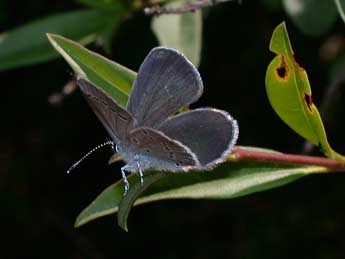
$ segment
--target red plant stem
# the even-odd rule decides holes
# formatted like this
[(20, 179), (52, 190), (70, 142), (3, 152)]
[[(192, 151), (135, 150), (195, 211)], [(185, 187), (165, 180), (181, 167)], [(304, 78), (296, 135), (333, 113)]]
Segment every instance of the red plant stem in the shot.
[(297, 155), (280, 153), (276, 152), (266, 152), (258, 150), (251, 150), (240, 147), (234, 147), (232, 155), (234, 161), (262, 161), (282, 163), (293, 164), (314, 165), (323, 166), (328, 168), (337, 169), (345, 169), (345, 165), (333, 159), (321, 157), (313, 156)]

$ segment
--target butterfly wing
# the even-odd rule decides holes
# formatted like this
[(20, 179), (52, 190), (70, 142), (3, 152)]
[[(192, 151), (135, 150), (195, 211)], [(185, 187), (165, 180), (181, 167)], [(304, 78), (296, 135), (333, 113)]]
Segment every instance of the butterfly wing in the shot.
[(140, 68), (131, 93), (128, 104), (127, 109), (136, 119), (138, 126), (155, 127), (169, 116), (175, 113), (181, 108), (187, 106), (199, 99), (203, 90), (203, 85), (199, 73), (192, 63), (187, 60), (184, 56), (173, 49), (159, 47), (152, 50), (145, 59)]
[(87, 101), (108, 132), (111, 136), (118, 144), (126, 140), (130, 131), (133, 127), (134, 121), (132, 115), (122, 108), (109, 96), (101, 89), (89, 81), (83, 78), (77, 78), (77, 83), (86, 98)]
[(170, 118), (163, 122), (158, 129), (169, 137), (182, 143), (191, 149), (196, 155), (199, 160), (202, 167), (210, 167), (224, 161), (226, 157), (231, 151), (237, 140), (238, 136), (238, 124), (227, 112), (210, 108), (201, 108), (186, 112)]
[[(130, 136), (130, 140), (131, 146), (136, 148), (138, 153), (140, 153), (149, 158), (148, 161), (141, 161), (141, 166), (145, 167), (154, 167), (158, 169), (173, 171), (187, 171), (191, 168), (199, 165), (199, 161), (190, 149), (178, 141), (172, 139), (168, 137), (162, 133), (154, 129), (146, 127), (140, 127), (131, 131)], [(147, 166), (145, 164), (145, 162), (150, 164)]]

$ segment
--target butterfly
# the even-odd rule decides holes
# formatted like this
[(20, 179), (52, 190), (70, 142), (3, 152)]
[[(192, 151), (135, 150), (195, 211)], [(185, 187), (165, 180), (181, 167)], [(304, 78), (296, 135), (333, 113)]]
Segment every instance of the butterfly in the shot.
[(126, 173), (138, 173), (143, 184), (143, 172), (149, 169), (156, 169), (169, 172), (188, 172), (192, 170), (209, 170), (225, 160), (232, 150), (238, 138), (239, 131), (237, 121), (225, 111), (212, 108), (200, 108), (177, 114), (181, 108), (186, 107), (198, 100), (203, 93), (203, 84), (199, 72), (189, 60), (176, 50), (163, 47), (153, 48), (141, 65), (131, 91), (126, 110), (118, 105), (115, 100), (103, 90), (82, 76), (77, 76), (77, 83), (90, 106), (109, 133), (116, 150), (126, 163), (121, 169), (122, 177), (125, 184), (124, 196), (129, 189)]

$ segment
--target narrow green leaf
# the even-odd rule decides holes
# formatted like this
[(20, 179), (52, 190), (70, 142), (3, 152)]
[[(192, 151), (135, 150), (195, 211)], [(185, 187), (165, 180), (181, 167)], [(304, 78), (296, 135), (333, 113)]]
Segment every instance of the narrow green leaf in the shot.
[[(185, 54), (188, 59), (196, 66), (198, 66), (200, 62), (202, 35), (202, 16), (201, 9), (197, 11), (192, 13), (180, 14), (176, 14), (162, 15), (154, 17), (152, 21), (152, 29), (156, 35), (161, 45), (166, 47), (170, 47), (176, 49)], [(176, 2), (172, 3), (166, 5), (172, 7), (176, 7)]]
[(314, 36), (320, 36), (326, 33), (335, 24), (337, 17), (337, 12), (333, 1), (327, 0), (283, 0), (284, 7), (287, 13), (295, 24), (305, 35)]
[(122, 2), (118, 0), (77, 0), (77, 2), (78, 2), (92, 8), (95, 8), (100, 10), (117, 14), (117, 13), (126, 11), (125, 10), (125, 8)]
[[(144, 182), (149, 181), (142, 191), (140, 190), (137, 176), (130, 175), (131, 183), (129, 196), (122, 201), (123, 187), (122, 181), (117, 182), (106, 189), (86, 208), (81, 212), (76, 221), (75, 226), (78, 227), (100, 217), (116, 213), (121, 205), (121, 215), (119, 215), (119, 224), (126, 230), (126, 221), (131, 207), (133, 203), (137, 205), (160, 200), (171, 199), (229, 199), (277, 187), (283, 185), (310, 174), (328, 172), (328, 168), (317, 166), (303, 166), (279, 165), (268, 163), (246, 162), (227, 162), (213, 170), (208, 172), (180, 173), (162, 173), (146, 172), (144, 178)], [(137, 200), (135, 199), (145, 191), (145, 195)], [(273, 152), (270, 149), (266, 152)]]
[[(114, 212), (114, 207), (117, 208), (120, 202), (123, 197), (124, 191), (124, 185), (123, 181), (119, 181), (106, 188), (87, 208), (83, 210), (77, 218), (75, 223), (75, 227), (78, 227), (100, 217), (115, 213)], [(134, 173), (128, 177), (128, 179), (130, 186), (136, 181)]]
[(131, 186), (127, 194), (122, 199), (118, 207), (118, 225), (123, 229), (128, 232), (127, 223), (127, 219), (131, 209), (134, 203), (142, 193), (144, 193), (151, 185), (164, 177), (165, 175), (164, 173), (152, 172), (147, 172), (149, 173), (145, 173), (145, 179), (142, 187), (140, 181), (138, 180)]
[(118, 102), (118, 104), (124, 107), (126, 106), (127, 100), (134, 80), (136, 76), (136, 73), (117, 63), (87, 49), (75, 42), (58, 35), (48, 34), (48, 37), (51, 43), (54, 47), (64, 58), (69, 64), (76, 74), (85, 76), (86, 77), (95, 84), (103, 89)]
[(46, 17), (36, 21), (28, 23), (20, 27), (4, 33), (0, 34), (0, 70), (4, 70), (26, 65), (39, 63), (58, 57), (57, 53), (50, 47), (45, 35), (47, 32), (63, 34), (65, 36), (71, 38), (84, 44), (88, 44), (96, 39), (97, 34), (101, 33), (104, 29), (118, 22), (118, 18), (109, 16), (93, 10), (81, 10), (77, 11), (73, 11)]
[(337, 10), (340, 16), (343, 21), (344, 23), (345, 21), (345, 14), (344, 9), (345, 5), (344, 1), (342, 2), (339, 0), (334, 0), (334, 1), (336, 5)]
[(270, 50), (278, 55), (271, 61), (267, 69), (265, 82), (267, 94), (272, 107), (282, 120), (295, 131), (315, 145), (319, 146), (326, 156), (336, 159), (341, 162), (345, 163), (345, 158), (332, 150), (328, 142), (323, 124), (319, 113), (316, 107), (312, 101), (312, 95), (310, 86), (306, 71), (296, 62), (289, 38), (286, 28), (285, 23), (281, 23), (274, 31), (271, 39)]

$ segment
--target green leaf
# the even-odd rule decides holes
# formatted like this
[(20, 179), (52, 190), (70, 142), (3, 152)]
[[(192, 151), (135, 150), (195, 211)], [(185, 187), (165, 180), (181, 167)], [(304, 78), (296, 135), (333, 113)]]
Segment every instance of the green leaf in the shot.
[(336, 5), (337, 10), (340, 16), (343, 21), (344, 23), (345, 21), (345, 17), (344, 8), (345, 6), (344, 1), (342, 2), (339, 0), (334, 0), (334, 1)]
[(267, 94), (272, 107), (282, 120), (295, 131), (315, 145), (319, 146), (326, 156), (336, 159), (340, 162), (345, 163), (345, 158), (332, 150), (328, 142), (323, 124), (319, 113), (316, 107), (312, 101), (312, 95), (310, 86), (306, 71), (296, 62), (289, 38), (286, 28), (285, 23), (281, 23), (274, 31), (270, 43), (270, 50), (278, 55), (271, 61), (267, 69), (265, 82)]
[(151, 172), (147, 172), (149, 173), (145, 173), (145, 179), (142, 187), (140, 181), (138, 180), (133, 184), (126, 195), (122, 198), (118, 207), (118, 224), (120, 227), (126, 231), (128, 231), (127, 224), (127, 219), (129, 215), (131, 209), (133, 205), (140, 195), (146, 191), (152, 184), (161, 179), (165, 177), (165, 173)]
[(118, 23), (118, 18), (114, 16), (108, 16), (102, 13), (92, 10), (80, 10), (49, 16), (33, 22), (28, 23), (20, 27), (4, 33), (0, 34), (0, 70), (10, 69), (21, 66), (40, 63), (58, 57), (57, 53), (50, 47), (45, 35), (47, 32), (63, 34), (64, 36), (69, 37), (82, 43), (87, 44), (95, 40), (98, 34), (108, 27)]
[(123, 3), (118, 0), (77, 0), (77, 2), (78, 2), (92, 8), (95, 8), (100, 10), (117, 14), (117, 13), (126, 11), (124, 6)]
[(117, 101), (119, 105), (125, 107), (134, 80), (136, 76), (136, 73), (117, 63), (87, 49), (75, 42), (58, 35), (48, 34), (48, 37), (51, 43), (54, 47), (70, 65), (76, 74), (84, 76), (98, 86), (102, 88)]
[(327, 0), (283, 0), (284, 7), (287, 13), (298, 28), (305, 34), (309, 36), (320, 36), (324, 34), (329, 31), (332, 26), (334, 25), (337, 18), (337, 12), (333, 1)]
[[(173, 48), (178, 50), (182, 53), (196, 66), (198, 66), (200, 62), (201, 49), (202, 35), (202, 16), (201, 9), (197, 11), (192, 13), (181, 14), (174, 14), (155, 16), (152, 21), (152, 29), (156, 35), (161, 45), (167, 47)], [(172, 7), (176, 7), (176, 2), (170, 3), (165, 6)]]
[[(136, 175), (129, 176), (130, 184), (130, 190), (126, 197), (121, 201), (124, 189), (122, 180), (110, 186), (101, 193), (88, 207), (84, 209), (76, 219), (75, 226), (78, 227), (100, 217), (116, 213), (121, 206), (118, 217), (120, 225), (126, 230), (126, 221), (131, 207), (133, 203), (137, 205), (160, 200), (173, 199), (229, 199), (277, 187), (291, 182), (302, 177), (310, 174), (328, 172), (328, 168), (317, 166), (304, 166), (278, 165), (269, 163), (249, 162), (226, 162), (212, 171), (205, 172), (181, 173), (167, 173), (145, 172), (144, 183), (148, 181), (144, 187), (144, 189), (140, 189), (140, 184)], [(137, 200), (135, 199), (145, 190), (145, 195)], [(272, 152), (270, 149), (266, 152)]]

